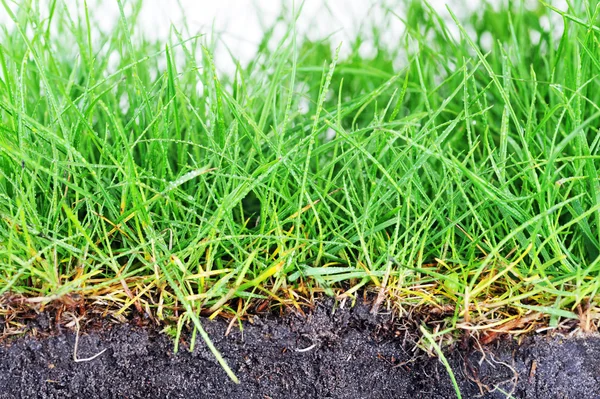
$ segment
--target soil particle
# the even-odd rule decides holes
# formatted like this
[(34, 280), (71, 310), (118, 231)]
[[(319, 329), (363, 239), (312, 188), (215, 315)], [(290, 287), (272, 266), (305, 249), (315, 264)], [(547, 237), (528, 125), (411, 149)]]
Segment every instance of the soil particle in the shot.
[[(358, 305), (351, 309), (335, 309), (327, 303), (317, 306), (308, 317), (291, 314), (284, 317), (254, 316), (253, 323), (244, 322), (242, 330), (235, 328), (225, 337), (228, 320), (203, 321), (205, 328), (240, 380), (240, 385), (232, 384), (201, 340), (192, 352), (183, 348), (175, 355), (171, 338), (152, 329), (123, 324), (81, 334), (77, 355), (81, 360), (106, 350), (92, 361), (74, 362), (75, 334), (65, 328), (61, 333), (43, 338), (22, 337), (0, 345), (0, 398), (338, 398), (456, 398), (447, 371), (439, 361), (418, 351), (409, 335), (386, 315), (372, 316), (367, 305)], [(519, 346), (512, 340), (504, 340), (478, 351), (448, 351), (447, 356), (464, 398), (600, 398), (600, 337), (574, 338), (536, 336), (528, 338)], [(48, 316), (42, 316), (36, 323), (39, 328), (49, 325)]]

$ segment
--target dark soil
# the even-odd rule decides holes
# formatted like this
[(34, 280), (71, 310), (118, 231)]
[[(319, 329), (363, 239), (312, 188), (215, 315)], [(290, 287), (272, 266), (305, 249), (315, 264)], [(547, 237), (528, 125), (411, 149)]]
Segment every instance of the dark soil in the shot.
[[(116, 324), (104, 329), (82, 333), (79, 342), (78, 358), (85, 358), (106, 349), (103, 354), (91, 361), (73, 362), (75, 334), (66, 328), (62, 333), (39, 338), (32, 337), (13, 339), (0, 345), (0, 398), (338, 398), (456, 398), (447, 370), (438, 359), (431, 358), (417, 348), (411, 334), (385, 315), (372, 316), (365, 305), (333, 311), (331, 306), (321, 304), (307, 317), (292, 314), (281, 318), (254, 315), (253, 323), (245, 322), (243, 332), (235, 326), (226, 337), (227, 320), (204, 321), (205, 328), (240, 380), (239, 386), (230, 381), (201, 341), (192, 353), (183, 348), (174, 355), (172, 339), (152, 329)], [(514, 340), (504, 339), (481, 351), (473, 349), (453, 350), (447, 355), (464, 398), (505, 398), (511, 391), (514, 398), (600, 398), (600, 337), (578, 338), (537, 336), (525, 339), (519, 346)], [(49, 324), (42, 314), (37, 322), (39, 331)]]

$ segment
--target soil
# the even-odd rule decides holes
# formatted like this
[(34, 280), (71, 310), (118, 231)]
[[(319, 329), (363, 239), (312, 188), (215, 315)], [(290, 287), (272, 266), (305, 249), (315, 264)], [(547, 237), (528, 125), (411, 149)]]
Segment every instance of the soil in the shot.
[[(113, 324), (101, 329), (92, 329), (80, 334), (77, 356), (81, 359), (105, 351), (90, 361), (74, 362), (73, 356), (76, 334), (68, 328), (57, 334), (20, 337), (0, 344), (0, 398), (342, 398), (456, 398), (449, 375), (442, 363), (416, 347), (414, 330), (405, 329), (399, 320), (392, 320), (389, 315), (372, 315), (366, 305), (358, 305), (350, 309), (335, 309), (327, 301), (316, 306), (307, 317), (292, 313), (284, 317), (254, 316), (251, 322), (243, 322), (243, 332), (236, 326), (225, 336), (229, 322), (223, 319), (202, 321), (217, 347), (240, 379), (240, 385), (231, 382), (200, 339), (192, 353), (182, 347), (177, 354), (173, 354), (173, 339), (155, 329), (125, 324)], [(525, 339), (519, 344), (510, 337), (497, 341), (491, 346), (479, 348), (458, 345), (446, 354), (459, 385), (463, 398), (600, 398), (600, 338), (596, 336), (581, 338), (536, 335)], [(49, 328), (48, 317), (42, 314), (33, 322), (38, 332)]]

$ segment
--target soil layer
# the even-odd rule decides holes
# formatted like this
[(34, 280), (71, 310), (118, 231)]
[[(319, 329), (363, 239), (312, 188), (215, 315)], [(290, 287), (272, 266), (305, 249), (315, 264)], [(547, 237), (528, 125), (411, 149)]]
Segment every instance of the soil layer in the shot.
[[(231, 382), (200, 339), (192, 353), (183, 347), (174, 355), (172, 339), (154, 329), (118, 324), (98, 330), (90, 330), (80, 334), (77, 357), (81, 359), (105, 351), (93, 360), (75, 362), (73, 356), (76, 334), (69, 329), (43, 338), (29, 336), (5, 341), (0, 347), (0, 398), (340, 398), (456, 398), (448, 372), (439, 360), (428, 356), (415, 346), (414, 333), (384, 315), (373, 316), (366, 305), (358, 305), (351, 309), (335, 309), (326, 303), (318, 305), (307, 317), (293, 314), (284, 317), (254, 316), (252, 322), (244, 322), (242, 332), (237, 324), (225, 335), (229, 324), (227, 320), (203, 320), (205, 328), (240, 380), (240, 385)], [(478, 349), (451, 350), (447, 356), (464, 398), (600, 398), (600, 337), (575, 338), (539, 336), (525, 338), (519, 345), (513, 339), (503, 339), (490, 346)], [(38, 331), (46, 328), (48, 323), (42, 314), (36, 322)]]

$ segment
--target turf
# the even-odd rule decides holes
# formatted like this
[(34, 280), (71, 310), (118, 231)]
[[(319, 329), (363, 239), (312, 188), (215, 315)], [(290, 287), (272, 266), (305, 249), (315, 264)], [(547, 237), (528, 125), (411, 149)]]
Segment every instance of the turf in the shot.
[[(364, 287), (378, 294), (374, 308), (386, 306), (401, 315), (423, 312), (433, 341), (464, 329), (486, 339), (495, 332), (533, 328), (536, 321), (552, 328), (573, 319), (586, 331), (595, 327), (600, 265), (600, 137), (597, 126), (600, 115), (600, 34), (598, 1), (573, 1), (566, 7), (508, 2), (501, 6), (484, 5), (470, 16), (440, 15), (424, 1), (407, 1), (385, 10), (385, 20), (358, 33), (343, 58), (329, 38), (312, 42), (297, 32), (294, 21), (300, 10), (287, 10), (266, 33), (254, 59), (231, 74), (221, 73), (212, 60), (219, 35), (198, 35), (183, 26), (173, 26), (168, 42), (147, 41), (135, 21), (143, 3), (120, 9), (120, 21), (111, 32), (101, 31), (95, 14), (82, 3), (75, 12), (52, 0), (49, 8), (28, 0), (17, 9), (5, 0), (2, 8), (15, 23), (14, 29), (2, 28), (0, 41), (0, 294), (21, 295), (38, 304), (80, 295), (118, 318), (133, 309), (176, 324), (174, 335), (189, 321), (208, 342), (199, 320), (200, 313), (234, 315), (238, 320), (250, 309), (284, 305), (299, 308), (320, 293), (351, 299)], [(389, 23), (403, 23), (406, 29), (391, 44), (383, 39)], [(376, 49), (372, 57), (358, 51), (365, 41)]]

